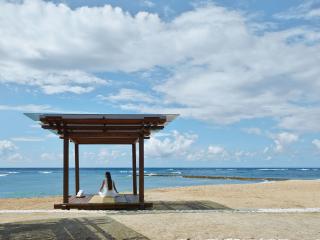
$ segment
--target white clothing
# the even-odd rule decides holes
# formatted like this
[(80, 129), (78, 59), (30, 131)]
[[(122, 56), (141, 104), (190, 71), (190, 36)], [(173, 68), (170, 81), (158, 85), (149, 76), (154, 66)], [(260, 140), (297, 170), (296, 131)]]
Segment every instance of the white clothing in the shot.
[(103, 190), (100, 192), (99, 190), (99, 195), (102, 197), (110, 196), (111, 197), (115, 197), (119, 195), (114, 189), (114, 182), (112, 182), (112, 188), (110, 191), (108, 188), (107, 179), (105, 179), (104, 186), (103, 185)]

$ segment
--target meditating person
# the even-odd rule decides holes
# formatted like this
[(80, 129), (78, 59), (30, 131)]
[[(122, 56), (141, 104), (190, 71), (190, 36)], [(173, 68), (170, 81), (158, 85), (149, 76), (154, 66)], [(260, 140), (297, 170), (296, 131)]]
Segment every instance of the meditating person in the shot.
[(112, 196), (110, 197), (115, 197), (119, 195), (114, 183), (111, 177), (110, 171), (109, 173), (108, 170), (105, 174), (105, 179), (104, 179), (100, 188), (99, 194), (101, 197)]

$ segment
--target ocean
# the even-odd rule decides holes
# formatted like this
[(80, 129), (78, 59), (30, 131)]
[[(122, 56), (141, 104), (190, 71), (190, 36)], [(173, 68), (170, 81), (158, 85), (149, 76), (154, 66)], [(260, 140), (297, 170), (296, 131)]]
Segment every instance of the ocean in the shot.
[[(187, 178), (183, 176), (211, 176), (232, 177), (255, 178), (315, 179), (320, 179), (320, 168), (145, 168), (145, 188), (150, 189), (168, 187), (177, 187), (198, 185), (221, 184), (237, 184), (262, 182), (267, 180), (250, 180), (252, 181), (219, 178), (215, 179), (201, 178)], [(0, 198), (33, 197), (62, 195), (62, 186), (63, 172), (61, 168), (0, 168)], [(104, 177), (105, 168), (80, 168), (80, 189), (82, 189), (87, 193), (97, 193), (102, 181)], [(131, 168), (111, 168), (107, 170), (110, 171), (119, 191), (132, 191), (132, 172)], [(70, 169), (69, 180), (69, 188), (70, 194), (74, 194), (74, 169)]]

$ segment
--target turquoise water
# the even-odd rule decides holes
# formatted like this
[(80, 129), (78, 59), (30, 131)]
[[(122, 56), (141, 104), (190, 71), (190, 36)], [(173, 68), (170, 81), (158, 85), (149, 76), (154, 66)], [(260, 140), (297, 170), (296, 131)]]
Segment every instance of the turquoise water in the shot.
[[(182, 175), (211, 176), (232, 176), (256, 178), (266, 177), (294, 179), (320, 179), (320, 168), (145, 168), (145, 189), (168, 187), (188, 186), (197, 185), (220, 184), (238, 184), (260, 182), (262, 181), (246, 181), (217, 179), (203, 179), (183, 178)], [(62, 185), (63, 173), (62, 169), (58, 168), (2, 168), (0, 171), (0, 198), (27, 197), (51, 196), (58, 195), (62, 195)], [(95, 193), (97, 192), (104, 177), (105, 168), (82, 168), (80, 171), (80, 189), (82, 189), (87, 193)], [(132, 191), (132, 173), (131, 168), (113, 168), (108, 170), (110, 171), (119, 191)], [(70, 194), (74, 194), (74, 169), (70, 169), (69, 184)], [(169, 174), (172, 176), (156, 176), (160, 174)]]

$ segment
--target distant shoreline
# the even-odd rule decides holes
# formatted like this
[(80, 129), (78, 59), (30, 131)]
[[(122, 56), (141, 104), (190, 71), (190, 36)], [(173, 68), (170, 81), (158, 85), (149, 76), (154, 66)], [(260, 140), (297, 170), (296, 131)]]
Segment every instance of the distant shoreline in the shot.
[[(227, 169), (259, 169), (278, 170), (282, 169), (286, 170), (295, 169), (320, 169), (320, 166), (310, 167), (303, 166), (301, 167), (266, 167), (260, 166), (262, 167), (145, 167), (145, 169)], [(0, 167), (0, 170), (5, 169), (60, 169), (64, 169), (61, 167)], [(79, 167), (82, 169), (132, 169), (130, 166), (128, 167)], [(69, 169), (74, 169), (74, 167), (69, 167)]]
[[(256, 177), (248, 177), (230, 176), (212, 176), (204, 175), (206, 176), (189, 175), (171, 174), (145, 174), (144, 176), (166, 177), (170, 177), (177, 176), (185, 178), (207, 179), (216, 179), (231, 180), (250, 181), (282, 181), (291, 180), (287, 178), (282, 178)], [(139, 175), (138, 173), (137, 176)]]

